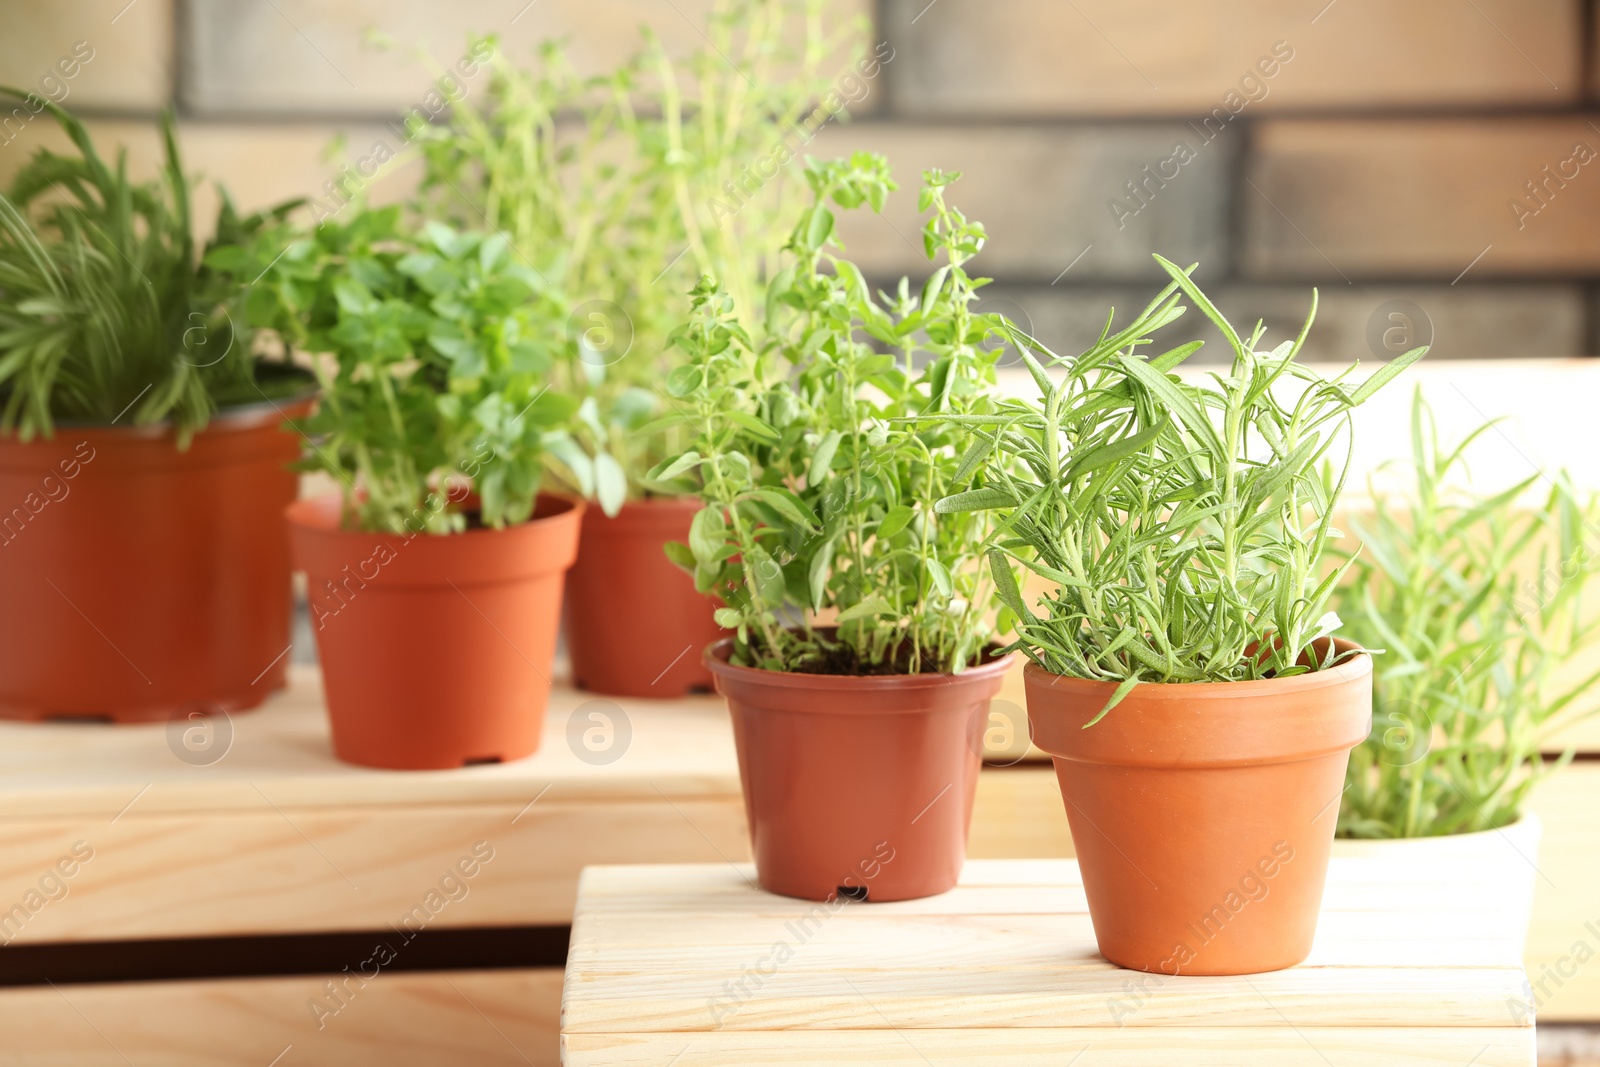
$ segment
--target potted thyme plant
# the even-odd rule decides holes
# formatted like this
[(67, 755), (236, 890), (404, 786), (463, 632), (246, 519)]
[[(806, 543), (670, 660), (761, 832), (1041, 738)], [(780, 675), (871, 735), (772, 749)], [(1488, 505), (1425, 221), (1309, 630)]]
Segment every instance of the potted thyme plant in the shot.
[(46, 104), (75, 150), (36, 152), (0, 200), (0, 600), (14, 608), (0, 616), (0, 716), (94, 718), (125, 722), (252, 708), (285, 683), (291, 600), (288, 546), (278, 517), (297, 491), (289, 466), (300, 446), (282, 424), (309, 411), (313, 381), (283, 364), (257, 359), (239, 305), (248, 275), (228, 261), (243, 245), (280, 239), (292, 204), (241, 218), (224, 193), (214, 235), (202, 258), (191, 228), (191, 181), (183, 172), (172, 115), (162, 116), (165, 165), (156, 182), (130, 179), (125, 154), (108, 165), (79, 121), (55, 104)]
[(707, 506), (695, 514), (686, 543), (668, 548), (701, 590), (722, 597), (717, 620), (735, 634), (707, 649), (704, 658), (732, 712), (758, 878), (772, 892), (804, 898), (907, 899), (953, 887), (961, 870), (988, 705), (1008, 664), (987, 642), (991, 588), (976, 550), (989, 528), (983, 515), (938, 516), (932, 508), (974, 466), (968, 432), (951, 422), (914, 427), (894, 420), (942, 412), (955, 416), (989, 412), (1000, 320), (970, 310), (978, 285), (964, 265), (984, 244), (983, 228), (946, 203), (943, 189), (954, 176), (929, 171), (922, 197), (930, 258), (944, 257), (919, 293), (903, 281), (895, 294), (876, 298), (836, 241), (834, 208), (882, 207), (893, 184), (883, 159), (859, 154), (850, 161), (811, 165), (806, 173), (814, 198), (787, 244), (788, 260), (772, 283), (768, 318), (753, 335), (724, 291), (707, 281), (694, 291), (692, 320), (675, 337), (688, 359), (666, 382), (697, 434), (691, 448), (650, 472), (650, 482), (698, 493)]
[(656, 422), (674, 410), (661, 397), (661, 383), (685, 357), (669, 340), (682, 318), (685, 296), (702, 274), (716, 277), (743, 318), (763, 307), (762, 280), (805, 198), (791, 159), (846, 100), (835, 77), (863, 92), (876, 57), (841, 73), (838, 58), (859, 22), (826, 18), (830, 0), (719, 0), (708, 19), (705, 47), (675, 62), (648, 32), (637, 55), (602, 77), (579, 76), (556, 44), (545, 45), (531, 68), (520, 68), (496, 48), (486, 87), (455, 104), (448, 124), (416, 129), (424, 156), (422, 213), (506, 233), (558, 292), (567, 312), (556, 325), (565, 342), (551, 371), (557, 387), (583, 400), (571, 439), (549, 451), (549, 470), (555, 481), (600, 503), (585, 513), (579, 561), (569, 575), (566, 627), (574, 681), (583, 688), (616, 695), (674, 697), (711, 684), (697, 650), (723, 634), (713, 621), (714, 599), (698, 593), (662, 553), (664, 544), (684, 539), (699, 502), (650, 483), (645, 475), (662, 458), (682, 451), (685, 429)]
[[(1580, 608), (1600, 569), (1592, 539), (1600, 528), (1600, 499), (1578, 491), (1565, 476), (1536, 475), (1491, 495), (1476, 493), (1466, 481), (1464, 452), (1492, 423), (1483, 425), (1452, 448), (1441, 447), (1432, 415), (1419, 390), (1412, 405), (1412, 462), (1404, 466), (1413, 487), (1403, 495), (1370, 488), (1367, 505), (1347, 521), (1363, 547), (1334, 599), (1349, 635), (1386, 650), (1376, 665), (1374, 731), (1352, 755), (1338, 823), (1337, 854), (1421, 855), (1477, 885), (1512, 922), (1516, 939), (1525, 937), (1535, 884), (1540, 825), (1526, 807), (1531, 790), (1572, 758), (1572, 750), (1546, 760), (1554, 735), (1597, 711), (1590, 693), (1600, 671), (1573, 681), (1568, 668), (1595, 647), (1599, 623)], [(1550, 488), (1536, 504), (1526, 498), (1542, 481)]]
[[(1316, 307), (1297, 339), (1258, 353), (1262, 326), (1241, 337), (1180, 267), (1156, 257), (1173, 281), (1139, 316), (1074, 359), (1059, 358), (1027, 338), (1018, 338), (1040, 398), (961, 420), (986, 439), (993, 456), (977, 486), (940, 501), (941, 514), (993, 509), (1003, 515), (988, 549), (993, 571), (1028, 663), (1025, 678), (1033, 741), (1053, 756), (1101, 952), (1120, 966), (1168, 974), (1247, 974), (1290, 966), (1310, 951), (1349, 751), (1368, 735), (1372, 658), (1335, 635), (1339, 620), (1325, 609), (1340, 572), (1325, 576), (1321, 564), (1342, 479), (1328, 481), (1318, 468), (1343, 438), (1350, 411), (1425, 352), (1420, 348), (1387, 364), (1357, 387), (1321, 377), (1295, 361)], [(1153, 333), (1180, 317), (1187, 296), (1227, 340), (1231, 363), (1209, 379), (1183, 380), (1173, 371), (1203, 345), (1198, 339), (1147, 356)], [(1013, 575), (1013, 561), (1055, 586), (1032, 607), (1024, 601)]]
[(543, 450), (563, 433), (574, 404), (549, 388), (551, 302), (537, 273), (520, 262), (506, 237), (463, 232), (434, 221), (417, 233), (391, 208), (355, 212), (349, 222), (327, 222), (284, 252), (266, 272), (251, 301), (260, 323), (274, 327), (289, 345), (312, 355), (322, 389), (322, 404), (307, 426), (306, 465), (339, 479), (341, 493), (296, 502), (287, 511), (296, 563), (307, 575), (312, 623), (321, 657), (335, 753), (349, 762), (392, 768), (439, 768), (525, 757), (539, 746), (559, 619), (563, 573), (575, 557), (582, 502), (541, 493)]

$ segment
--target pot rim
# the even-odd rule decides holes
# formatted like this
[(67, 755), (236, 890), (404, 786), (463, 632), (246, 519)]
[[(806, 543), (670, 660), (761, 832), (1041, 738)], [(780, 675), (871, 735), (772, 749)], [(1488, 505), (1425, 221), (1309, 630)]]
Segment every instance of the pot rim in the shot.
[[(815, 691), (896, 692), (912, 689), (935, 688), (960, 684), (966, 681), (983, 682), (999, 678), (1009, 669), (1015, 657), (1013, 653), (1007, 653), (953, 675), (938, 671), (914, 674), (860, 675), (819, 674), (770, 670), (733, 665), (729, 660), (735, 638), (725, 637), (707, 646), (701, 659), (713, 673), (733, 681), (757, 685), (779, 686), (790, 689)], [(990, 645), (991, 650), (1001, 647)]]
[[(1282, 696), (1350, 683), (1373, 673), (1373, 658), (1367, 650), (1342, 639), (1335, 639), (1336, 647), (1343, 644), (1359, 654), (1328, 669), (1311, 671), (1290, 677), (1235, 681), (1172, 682), (1143, 681), (1133, 690), (1142, 701), (1161, 701), (1174, 700), (1186, 702), (1211, 699), (1234, 700), (1244, 697), (1263, 696)], [(1102, 691), (1109, 699), (1119, 682), (1089, 679), (1047, 671), (1029, 658), (1025, 667), (1025, 677), (1050, 689), (1079, 690), (1086, 695)]]
[[(481, 527), (451, 534), (406, 534), (345, 528), (336, 521), (343, 512), (343, 491), (333, 491), (296, 499), (284, 509), (284, 518), (289, 525), (319, 536), (386, 540), (407, 542), (417, 537), (427, 538), (430, 543), (465, 542), (469, 539), (481, 540), (499, 535), (512, 535), (534, 529), (547, 529), (564, 522), (582, 518), (587, 506), (586, 500), (562, 492), (541, 490), (536, 497), (535, 514), (526, 521), (500, 529)], [(559, 509), (544, 515), (538, 515), (538, 501), (548, 501), (563, 505)], [(336, 522), (331, 526), (315, 518), (331, 504)]]
[(1510, 835), (1537, 840), (1542, 838), (1543, 823), (1538, 814), (1530, 810), (1522, 810), (1515, 820), (1501, 826), (1488, 829), (1455, 833), (1392, 838), (1335, 837), (1335, 846), (1355, 850), (1371, 847), (1381, 849), (1397, 846), (1434, 847), (1443, 850), (1456, 843), (1487, 839), (1492, 835)]

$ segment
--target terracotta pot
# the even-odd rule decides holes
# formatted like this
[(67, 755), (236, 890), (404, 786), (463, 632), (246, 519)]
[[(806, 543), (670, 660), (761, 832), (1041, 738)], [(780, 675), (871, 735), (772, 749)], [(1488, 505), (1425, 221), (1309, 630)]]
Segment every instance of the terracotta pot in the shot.
[(705, 646), (727, 635), (712, 619), (718, 601), (695, 590), (693, 579), (664, 556), (665, 543), (687, 541), (691, 520), (702, 505), (689, 497), (629, 501), (613, 519), (594, 506), (585, 511), (577, 563), (567, 575), (565, 620), (574, 685), (602, 694), (638, 697), (679, 698), (693, 690), (711, 688), (711, 676), (700, 655)]
[(313, 401), (304, 397), (222, 411), (180, 452), (170, 426), (127, 427), (59, 425), (52, 440), (0, 437), (0, 625), (0, 718), (98, 718), (134, 722), (252, 708), (285, 683), (290, 639), (291, 593), (288, 547), (280, 516), (297, 491), (298, 476), (288, 468), (300, 454), (300, 440), (281, 423), (305, 415)]
[(705, 660), (732, 713), (744, 797), (759, 883), (770, 892), (815, 901), (839, 896), (872, 901), (904, 900), (942, 893), (955, 885), (963, 866), (989, 701), (999, 688), (1010, 658), (996, 659), (952, 677), (934, 673), (870, 677), (784, 673), (730, 665), (731, 639), (706, 649)]
[(1115, 689), (1114, 684), (1053, 675), (1030, 663), (1024, 673), (1033, 742), (1053, 757), (1100, 951), (1120, 966), (1165, 974), (1210, 975), (1255, 973), (1289, 967), (1303, 960), (1311, 949), (1350, 750), (1369, 735), (1372, 661), (1361, 654), (1335, 667), (1282, 679), (1227, 683), (1139, 685), (1101, 721), (1085, 729)]
[(1365, 871), (1364, 883), (1382, 886), (1397, 866), (1427, 870), (1437, 883), (1430, 896), (1444, 906), (1457, 901), (1465, 901), (1465, 909), (1482, 913), (1483, 932), (1497, 935), (1513, 947), (1516, 961), (1523, 957), (1537, 883), (1542, 824), (1538, 816), (1527, 812), (1514, 823), (1497, 829), (1459, 834), (1402, 839), (1335, 839), (1331, 850), (1334, 861)]
[(575, 559), (583, 503), (542, 495), (531, 521), (501, 530), (478, 529), (452, 535), (390, 535), (341, 529), (338, 495), (295, 502), (287, 510), (296, 567), (307, 572), (308, 598), (321, 662), (335, 756), (351, 763), (397, 769), (453, 768), (468, 763), (516, 760), (532, 754), (540, 745), (559, 621), (563, 574)]

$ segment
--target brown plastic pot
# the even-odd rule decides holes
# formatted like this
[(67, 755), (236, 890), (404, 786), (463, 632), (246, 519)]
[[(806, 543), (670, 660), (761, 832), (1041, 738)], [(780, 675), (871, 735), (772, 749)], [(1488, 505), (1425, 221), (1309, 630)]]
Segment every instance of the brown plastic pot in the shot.
[(711, 686), (711, 676), (699, 652), (727, 633), (714, 622), (715, 598), (695, 591), (693, 579), (664, 556), (664, 544), (687, 541), (691, 521), (702, 505), (693, 498), (660, 498), (627, 502), (615, 518), (592, 506), (584, 513), (577, 564), (568, 572), (565, 605), (566, 634), (575, 685), (602, 694), (637, 697), (674, 698)]
[(306, 571), (312, 622), (321, 661), (335, 756), (350, 763), (396, 769), (438, 769), (524, 758), (537, 750), (542, 733), (559, 622), (563, 575), (575, 558), (583, 503), (542, 495), (529, 522), (501, 530), (479, 529), (451, 535), (391, 535), (342, 529), (338, 495), (298, 501), (286, 510), (297, 568)]
[(1240, 682), (1139, 685), (1096, 725), (1083, 728), (1103, 707), (1116, 685), (1050, 674), (1031, 662), (1024, 672), (1033, 742), (1053, 757), (1099, 947), (1105, 958), (1124, 967), (1173, 975), (1249, 974), (1286, 968), (1304, 960), (1312, 946), (1349, 754), (1369, 734), (1372, 662), (1364, 653), (1332, 668), (1280, 679)]
[(963, 866), (989, 702), (999, 688), (1010, 658), (995, 659), (957, 675), (842, 676), (775, 672), (730, 664), (731, 639), (706, 649), (705, 660), (730, 708), (758, 880), (767, 891), (804, 899), (904, 900), (935, 895), (954, 887)]
[(291, 595), (288, 547), (280, 516), (297, 491), (297, 476), (288, 468), (299, 456), (300, 440), (281, 423), (306, 414), (313, 400), (304, 397), (219, 412), (182, 452), (170, 426), (127, 427), (59, 425), (52, 439), (0, 438), (0, 675), (0, 718), (93, 718), (135, 722), (252, 708), (285, 683), (290, 639)]

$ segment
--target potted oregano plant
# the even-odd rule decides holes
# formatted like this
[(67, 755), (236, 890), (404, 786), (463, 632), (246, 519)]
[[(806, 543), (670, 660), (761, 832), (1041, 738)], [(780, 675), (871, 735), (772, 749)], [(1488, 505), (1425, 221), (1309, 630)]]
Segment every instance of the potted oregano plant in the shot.
[(1466, 468), (1465, 451), (1496, 424), (1486, 423), (1453, 446), (1442, 445), (1430, 410), (1418, 389), (1413, 401), (1410, 463), (1393, 463), (1388, 491), (1372, 478), (1367, 497), (1345, 520), (1362, 547), (1334, 600), (1348, 635), (1386, 652), (1376, 663), (1374, 730), (1352, 754), (1338, 822), (1336, 853), (1383, 857), (1400, 853), (1433, 857), (1443, 877), (1468, 877), (1511, 923), (1514, 937), (1525, 938), (1535, 885), (1541, 825), (1525, 804), (1539, 783), (1571, 760), (1573, 751), (1546, 759), (1556, 734), (1596, 712), (1592, 689), (1600, 674), (1570, 669), (1595, 648), (1600, 624), (1582, 605), (1600, 573), (1600, 498), (1578, 490), (1564, 474), (1538, 474), (1487, 495), (1473, 489)]
[(529, 65), (495, 48), (484, 87), (455, 103), (448, 124), (416, 126), (424, 157), (423, 213), (506, 233), (558, 292), (566, 312), (555, 325), (563, 342), (551, 374), (558, 387), (582, 400), (571, 440), (549, 451), (549, 470), (555, 482), (600, 504), (585, 513), (579, 561), (568, 576), (566, 631), (574, 683), (599, 693), (670, 698), (711, 684), (697, 651), (722, 633), (713, 620), (715, 605), (663, 556), (663, 545), (684, 539), (699, 502), (650, 483), (644, 475), (664, 457), (683, 451), (686, 429), (656, 422), (674, 411), (661, 397), (661, 384), (685, 356), (670, 343), (688, 292), (703, 274), (716, 276), (741, 317), (754, 316), (764, 304), (763, 282), (806, 193), (792, 160), (820, 126), (835, 119), (850, 96), (859, 99), (880, 63), (877, 55), (840, 70), (847, 40), (860, 35), (860, 19), (831, 17), (832, 0), (717, 0), (706, 22), (704, 47), (674, 60), (648, 31), (638, 52), (612, 70), (593, 77), (575, 73), (558, 44), (546, 44)]
[(287, 510), (295, 561), (307, 573), (309, 606), (322, 665), (335, 754), (350, 762), (393, 768), (439, 768), (525, 757), (539, 746), (558, 628), (563, 574), (574, 558), (583, 502), (541, 493), (543, 452), (571, 417), (573, 401), (549, 388), (551, 303), (541, 280), (501, 235), (480, 235), (433, 222), (416, 231), (393, 207), (353, 212), (348, 221), (328, 221), (277, 257), (251, 298), (258, 322), (273, 326), (292, 348), (311, 354), (322, 389), (322, 403), (307, 424), (306, 465), (337, 478), (341, 493), (296, 502)]
[[(1257, 351), (1263, 327), (1241, 336), (1180, 267), (1156, 257), (1173, 281), (1143, 312), (1075, 358), (1059, 358), (1028, 338), (1019, 338), (1039, 399), (1009, 403), (999, 415), (963, 418), (994, 450), (977, 486), (940, 501), (941, 514), (994, 509), (1003, 517), (992, 537), (989, 558), (1027, 664), (1025, 678), (1032, 739), (1054, 759), (1101, 953), (1118, 965), (1167, 974), (1249, 973), (1291, 966), (1310, 952), (1348, 754), (1368, 735), (1372, 657), (1336, 635), (1339, 620), (1325, 609), (1340, 572), (1323, 574), (1333, 508), (1343, 482), (1321, 469), (1347, 436), (1348, 413), (1425, 352), (1420, 348), (1383, 366), (1358, 386), (1347, 385), (1349, 371), (1328, 380), (1295, 361), (1316, 308), (1297, 337), (1268, 352)], [(1198, 339), (1147, 355), (1154, 333), (1180, 317), (1187, 296), (1227, 341), (1229, 363), (1207, 378), (1181, 379), (1174, 370), (1203, 345)], [(1014, 581), (1014, 563), (1053, 586), (1030, 606)]]
[(988, 705), (1008, 664), (987, 642), (992, 588), (976, 551), (988, 529), (986, 515), (937, 516), (932, 507), (973, 467), (968, 431), (952, 423), (912, 426), (894, 421), (915, 415), (988, 413), (1000, 332), (997, 318), (970, 309), (980, 282), (964, 266), (983, 244), (983, 229), (944, 201), (951, 175), (929, 172), (923, 194), (926, 248), (939, 263), (925, 286), (876, 297), (836, 241), (834, 208), (882, 207), (893, 183), (883, 159), (859, 154), (850, 161), (811, 165), (806, 173), (815, 200), (793, 232), (760, 329), (741, 320), (729, 295), (708, 280), (694, 291), (692, 319), (675, 337), (688, 358), (666, 385), (696, 434), (690, 449), (651, 472), (650, 481), (697, 492), (704, 502), (684, 543), (669, 550), (701, 589), (724, 600), (717, 621), (734, 632), (703, 655), (731, 709), (759, 881), (769, 891), (804, 898), (905, 899), (939, 893), (954, 885), (962, 866)]
[(228, 257), (245, 245), (281, 237), (292, 204), (241, 218), (223, 191), (214, 236), (203, 251), (193, 235), (190, 199), (171, 114), (161, 118), (165, 165), (155, 182), (130, 178), (124, 152), (111, 164), (101, 157), (81, 123), (54, 103), (46, 105), (73, 145), (65, 152), (40, 150), (21, 168), (0, 204), (0, 601), (13, 607), (0, 616), (0, 717), (91, 718), (128, 722), (251, 708), (284, 684), (291, 604), (288, 546), (278, 515), (296, 493), (297, 439), (282, 424), (307, 413), (314, 384), (308, 374), (257, 357), (238, 305), (248, 279)]

